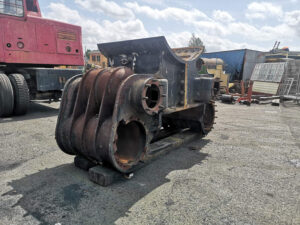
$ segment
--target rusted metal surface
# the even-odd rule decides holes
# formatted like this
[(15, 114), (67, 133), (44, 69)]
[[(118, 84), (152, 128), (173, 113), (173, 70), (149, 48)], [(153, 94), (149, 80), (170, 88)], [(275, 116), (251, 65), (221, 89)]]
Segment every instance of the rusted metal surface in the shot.
[(80, 155), (97, 164), (109, 164), (122, 173), (127, 173), (131, 171), (147, 156), (150, 144), (160, 139), (169, 132), (187, 129), (205, 135), (211, 130), (214, 122), (214, 105), (212, 98), (214, 79), (208, 75), (201, 75), (197, 73), (201, 59), (197, 58), (190, 61), (184, 61), (177, 57), (169, 47), (164, 37), (134, 40), (121, 42), (100, 44), (99, 48), (109, 60), (111, 67), (104, 69), (96, 69), (88, 71), (83, 77), (79, 76), (73, 78), (67, 82), (63, 96), (56, 131), (56, 137), (58, 144), (63, 151), (69, 154)]
[(186, 61), (192, 60), (198, 58), (204, 51), (204, 47), (185, 47), (181, 48), (174, 48), (172, 49), (175, 54), (181, 58)]

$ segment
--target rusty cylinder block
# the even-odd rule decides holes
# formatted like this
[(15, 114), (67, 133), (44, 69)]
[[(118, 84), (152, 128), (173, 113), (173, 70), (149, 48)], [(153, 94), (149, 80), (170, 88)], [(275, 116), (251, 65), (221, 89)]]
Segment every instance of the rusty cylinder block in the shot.
[(202, 61), (199, 57), (190, 61), (184, 61), (175, 55), (170, 49), (164, 37), (152, 38), (102, 44), (98, 48), (108, 57), (111, 67), (104, 69), (92, 69), (82, 76), (75, 76), (67, 82), (63, 95), (56, 130), (56, 139), (59, 146), (66, 154), (81, 155), (95, 163), (109, 164), (122, 173), (130, 172), (148, 153), (150, 143), (160, 138), (166, 131), (175, 130), (190, 129), (205, 135), (210, 131), (214, 122), (214, 106), (212, 100), (213, 87), (214, 79), (208, 75), (198, 75)]

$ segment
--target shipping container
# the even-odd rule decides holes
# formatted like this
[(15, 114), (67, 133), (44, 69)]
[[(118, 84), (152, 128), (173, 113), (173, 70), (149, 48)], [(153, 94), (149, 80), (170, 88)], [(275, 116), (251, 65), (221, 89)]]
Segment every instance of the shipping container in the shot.
[(207, 58), (218, 58), (222, 59), (225, 63), (225, 64), (224, 68), (226, 73), (230, 75), (229, 81), (231, 82), (235, 80), (243, 80), (245, 81), (250, 79), (254, 68), (257, 63), (263, 63), (265, 60), (265, 54), (264, 52), (246, 49), (241, 49), (237, 50), (223, 51), (218, 52), (204, 53), (200, 57)]

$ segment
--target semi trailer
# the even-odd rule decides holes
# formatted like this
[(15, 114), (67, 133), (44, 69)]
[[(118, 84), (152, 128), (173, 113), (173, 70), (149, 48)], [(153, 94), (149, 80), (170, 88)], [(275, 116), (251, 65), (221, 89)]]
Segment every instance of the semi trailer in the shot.
[(78, 26), (43, 18), (40, 9), (39, 4), (37, 0), (0, 0), (0, 117), (15, 115), (21, 115), (26, 113), (30, 100), (57, 100), (61, 97), (63, 88), (67, 80), (75, 75), (82, 74), (81, 69), (57, 69), (60, 65), (71, 66), (78, 66), (79, 68), (84, 65), (81, 28)]

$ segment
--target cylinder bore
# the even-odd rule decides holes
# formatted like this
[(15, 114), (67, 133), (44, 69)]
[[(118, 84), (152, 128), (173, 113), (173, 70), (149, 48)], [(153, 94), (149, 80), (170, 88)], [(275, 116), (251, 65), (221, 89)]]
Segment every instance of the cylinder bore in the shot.
[(145, 151), (146, 139), (146, 132), (142, 124), (136, 121), (131, 121), (128, 123), (121, 121), (118, 126), (117, 131), (117, 135), (115, 156), (116, 160), (121, 167), (128, 168), (137, 163), (140, 159), (142, 155)]
[(149, 108), (154, 108), (159, 104), (160, 96), (160, 90), (158, 86), (154, 84), (151, 85), (151, 86), (147, 88), (146, 93), (146, 103)]
[(162, 96), (166, 96), (163, 92), (163, 90), (158, 80), (151, 80), (147, 81), (144, 87), (142, 94), (142, 106), (145, 112), (150, 115), (153, 115), (158, 113), (162, 106), (163, 98)]

